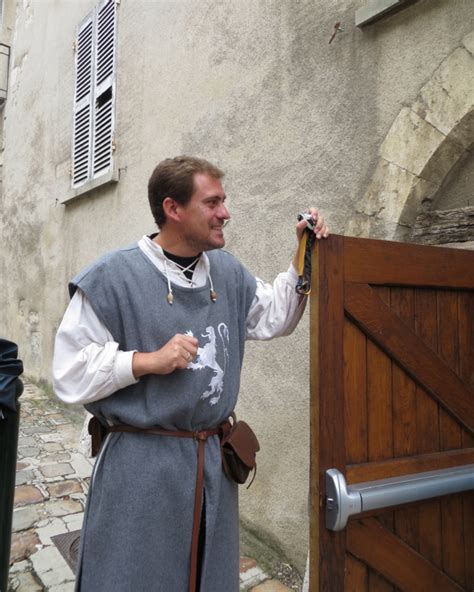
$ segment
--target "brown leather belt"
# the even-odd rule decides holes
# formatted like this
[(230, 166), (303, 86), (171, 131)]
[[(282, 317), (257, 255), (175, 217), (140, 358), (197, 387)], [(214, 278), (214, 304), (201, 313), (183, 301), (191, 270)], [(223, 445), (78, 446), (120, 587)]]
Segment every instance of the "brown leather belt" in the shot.
[[(195, 490), (191, 552), (191, 559), (188, 592), (196, 592), (197, 586), (199, 530), (200, 526), (201, 512), (204, 484), (205, 443), (209, 437), (227, 432), (230, 427), (230, 422), (226, 421), (222, 423), (217, 427), (204, 430), (192, 431), (166, 430), (158, 427), (144, 428), (139, 428), (128, 425), (115, 425), (105, 428), (101, 425), (95, 416), (91, 421), (92, 425), (89, 425), (89, 431), (93, 438), (93, 456), (100, 446), (97, 440), (99, 432), (103, 437), (105, 429), (108, 432), (144, 433), (152, 435), (160, 435), (169, 437), (192, 438), (198, 442), (196, 483)], [(92, 423), (95, 420), (99, 425)]]

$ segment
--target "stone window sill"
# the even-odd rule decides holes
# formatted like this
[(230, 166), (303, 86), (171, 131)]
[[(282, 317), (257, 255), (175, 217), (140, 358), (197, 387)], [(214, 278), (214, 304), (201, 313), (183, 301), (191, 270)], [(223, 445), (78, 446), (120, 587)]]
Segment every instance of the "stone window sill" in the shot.
[(119, 171), (114, 170), (96, 179), (89, 181), (80, 187), (70, 190), (67, 196), (59, 200), (61, 203), (66, 204), (92, 193), (97, 188), (110, 184), (116, 184), (119, 180)]

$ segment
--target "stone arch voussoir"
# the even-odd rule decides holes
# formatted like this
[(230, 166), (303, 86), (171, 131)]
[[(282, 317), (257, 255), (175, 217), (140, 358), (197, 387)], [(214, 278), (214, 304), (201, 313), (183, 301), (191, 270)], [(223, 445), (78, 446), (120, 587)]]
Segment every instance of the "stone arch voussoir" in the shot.
[(431, 78), (421, 89), (415, 101), (410, 105), (403, 107), (397, 116), (379, 150), (379, 160), (368, 188), (346, 230), (349, 235), (401, 240), (409, 236), (417, 214), (421, 211), (429, 209), (432, 199), (455, 164), (474, 148), (474, 41), (474, 30), (463, 39), (462, 45), (456, 48), (438, 67)]

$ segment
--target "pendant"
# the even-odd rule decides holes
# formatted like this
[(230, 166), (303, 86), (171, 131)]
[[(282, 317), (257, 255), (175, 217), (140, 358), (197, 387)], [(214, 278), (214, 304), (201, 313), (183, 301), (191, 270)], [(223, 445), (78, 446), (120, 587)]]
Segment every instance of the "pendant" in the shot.
[(210, 293), (210, 297), (212, 302), (216, 302), (217, 298), (217, 293), (213, 290), (211, 288)]
[(170, 292), (169, 292), (166, 297), (167, 301), (171, 306), (173, 303), (174, 298), (172, 293)]

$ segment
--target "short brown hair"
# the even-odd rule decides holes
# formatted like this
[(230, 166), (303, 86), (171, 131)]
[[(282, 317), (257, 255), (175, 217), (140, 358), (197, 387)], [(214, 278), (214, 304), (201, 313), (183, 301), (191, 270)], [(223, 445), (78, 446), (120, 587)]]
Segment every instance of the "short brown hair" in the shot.
[(156, 224), (160, 227), (166, 223), (166, 216), (163, 209), (163, 202), (166, 197), (170, 197), (180, 204), (185, 205), (190, 201), (194, 187), (194, 175), (197, 173), (204, 173), (216, 179), (220, 179), (225, 175), (220, 169), (203, 159), (183, 155), (172, 158), (168, 158), (159, 163), (155, 168), (148, 182), (148, 196), (151, 209)]

